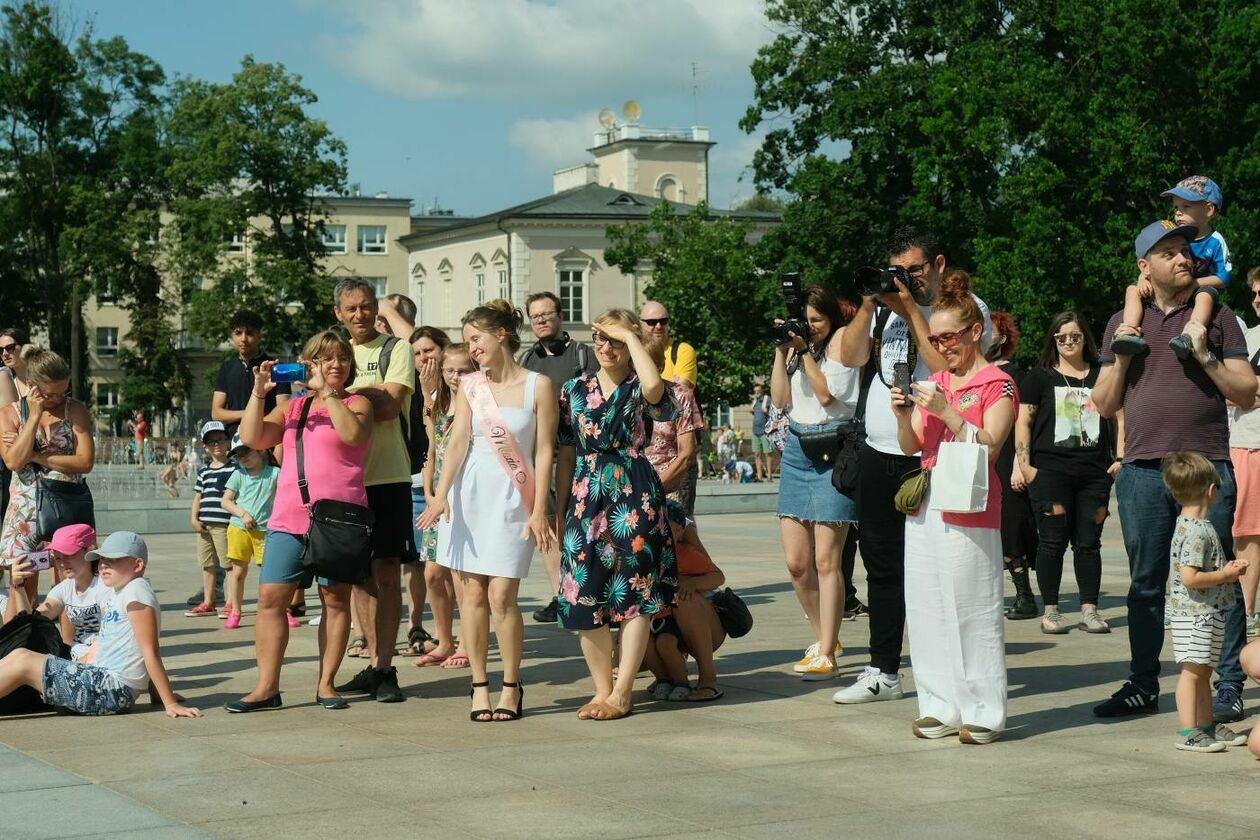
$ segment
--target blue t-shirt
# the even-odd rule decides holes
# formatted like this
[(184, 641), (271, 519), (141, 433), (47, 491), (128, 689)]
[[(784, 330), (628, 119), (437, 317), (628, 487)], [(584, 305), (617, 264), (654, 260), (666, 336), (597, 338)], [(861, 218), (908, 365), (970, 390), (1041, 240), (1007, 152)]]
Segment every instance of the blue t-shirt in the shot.
[(765, 425), (767, 421), (767, 417), (769, 401), (769, 397), (763, 394), (761, 398), (754, 399), (752, 406), (752, 434), (755, 436), (761, 436), (765, 434)]
[(1232, 266), (1227, 245), (1223, 237), (1217, 230), (1212, 233), (1192, 242), (1189, 247), (1194, 260), (1193, 274), (1196, 279), (1215, 275), (1228, 287)]
[[(255, 520), (258, 531), (265, 529), (271, 514), (275, 497), (279, 468), (268, 463), (255, 475), (251, 475), (244, 467), (240, 467), (228, 478), (224, 489), (234, 491), (236, 505), (247, 512)], [(244, 529), (243, 520), (232, 514), (230, 524), (238, 528)]]

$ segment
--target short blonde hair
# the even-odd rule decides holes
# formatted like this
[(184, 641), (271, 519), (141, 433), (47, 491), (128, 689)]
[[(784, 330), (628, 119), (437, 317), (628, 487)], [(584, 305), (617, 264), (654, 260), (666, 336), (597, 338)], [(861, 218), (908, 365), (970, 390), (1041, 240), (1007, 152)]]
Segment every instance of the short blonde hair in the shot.
[(339, 350), (349, 359), (350, 367), (346, 382), (353, 382), (357, 371), (353, 349), (350, 343), (341, 332), (333, 329), (328, 329), (314, 335), (304, 345), (301, 356), (308, 362), (313, 363), (325, 357), (331, 349)]
[(56, 352), (32, 345), (28, 345), (22, 350), (21, 357), (26, 367), (27, 378), (33, 383), (41, 385), (59, 381), (64, 381), (70, 379), (70, 372), (69, 367), (65, 360)]
[(617, 323), (637, 333), (641, 332), (641, 323), (639, 318), (633, 311), (623, 308), (611, 308), (600, 314), (595, 320), (594, 324)]
[(1179, 505), (1185, 506), (1199, 504), (1207, 497), (1210, 487), (1219, 484), (1220, 478), (1215, 468), (1209, 460), (1201, 454), (1192, 452), (1178, 452), (1167, 456), (1162, 460), (1161, 469), (1165, 486)]

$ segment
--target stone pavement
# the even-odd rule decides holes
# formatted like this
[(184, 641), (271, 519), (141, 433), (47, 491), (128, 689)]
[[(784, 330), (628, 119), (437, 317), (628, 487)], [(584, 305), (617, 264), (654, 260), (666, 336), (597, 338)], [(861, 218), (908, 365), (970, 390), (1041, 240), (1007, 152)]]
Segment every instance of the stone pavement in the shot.
[[(1107, 531), (1102, 611), (1118, 632), (1105, 636), (1041, 636), (1034, 621), (1006, 623), (1011, 694), (1009, 731), (1004, 739), (985, 748), (916, 740), (910, 733), (914, 699), (838, 708), (829, 699), (839, 683), (803, 683), (787, 671), (809, 639), (783, 566), (773, 514), (701, 516), (700, 530), (715, 559), (752, 608), (757, 624), (750, 636), (728, 642), (717, 658), (726, 697), (713, 705), (640, 702), (636, 715), (613, 723), (579, 722), (573, 715), (590, 691), (575, 637), (526, 620), (526, 717), (517, 723), (475, 724), (468, 721), (468, 672), (399, 665), (407, 703), (390, 705), (361, 701), (335, 714), (314, 707), (315, 627), (293, 631), (284, 678), (286, 709), (231, 717), (220, 706), (253, 687), (252, 614), (238, 631), (225, 631), (217, 620), (183, 618), (183, 599), (199, 582), (190, 536), (154, 536), (150, 576), (165, 604), (163, 650), (176, 687), (207, 713), (201, 720), (171, 720), (149, 707), (121, 718), (36, 717), (1, 721), (0, 837), (53, 837), (113, 832), (117, 837), (616, 837), (894, 837), (1187, 836), (1210, 829), (1214, 840), (1255, 835), (1253, 802), (1260, 768), (1244, 748), (1217, 755), (1192, 755), (1174, 750), (1173, 678), (1164, 678), (1161, 715), (1102, 723), (1089, 709), (1119, 686), (1127, 667), (1124, 603), (1126, 568), (1114, 524)], [(843, 628), (845, 682), (866, 663), (866, 620)], [(521, 591), (527, 615), (548, 595), (541, 561)], [(1064, 582), (1064, 610), (1076, 608), (1070, 571)], [(1254, 709), (1260, 696), (1252, 686), (1245, 697)], [(341, 674), (352, 674), (360, 661), (349, 659)]]

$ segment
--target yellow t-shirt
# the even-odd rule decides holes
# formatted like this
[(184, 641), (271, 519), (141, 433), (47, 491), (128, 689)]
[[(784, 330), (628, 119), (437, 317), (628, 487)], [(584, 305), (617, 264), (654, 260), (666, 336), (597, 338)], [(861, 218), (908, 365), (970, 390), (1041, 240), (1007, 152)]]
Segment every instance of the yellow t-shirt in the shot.
[[(369, 343), (353, 346), (356, 369), (356, 377), (348, 390), (354, 392), (362, 388), (390, 383), (402, 384), (405, 389), (401, 410), (402, 417), (408, 415), (414, 385), (411, 349), (405, 341), (399, 341), (392, 349), (389, 361), (389, 369), (382, 374), (378, 367), (381, 350), (387, 338), (383, 333)], [(400, 421), (396, 419), (375, 423), (364, 471), (364, 486), (397, 483), (411, 483), (410, 460), (403, 437)]]
[(684, 342), (680, 342), (676, 344), (677, 365), (673, 364), (674, 354), (674, 344), (672, 340), (665, 345), (665, 366), (661, 377), (667, 381), (684, 380), (694, 387), (697, 380), (697, 359), (694, 347)]

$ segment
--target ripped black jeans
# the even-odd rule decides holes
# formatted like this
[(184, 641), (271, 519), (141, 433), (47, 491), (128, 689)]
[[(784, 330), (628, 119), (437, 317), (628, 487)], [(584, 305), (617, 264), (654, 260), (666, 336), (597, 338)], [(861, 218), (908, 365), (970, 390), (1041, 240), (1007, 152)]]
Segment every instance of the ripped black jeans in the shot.
[[(1100, 516), (1099, 511), (1108, 509), (1112, 478), (1101, 468), (1096, 474), (1078, 475), (1044, 467), (1039, 469), (1028, 491), (1037, 523), (1039, 542), (1036, 557), (1036, 576), (1041, 596), (1047, 606), (1057, 606), (1065, 553), (1069, 543), (1073, 546), (1075, 575), (1082, 603), (1098, 604), (1101, 575), (1101, 535), (1106, 514)], [(1055, 513), (1056, 506), (1060, 506), (1064, 513)]]

